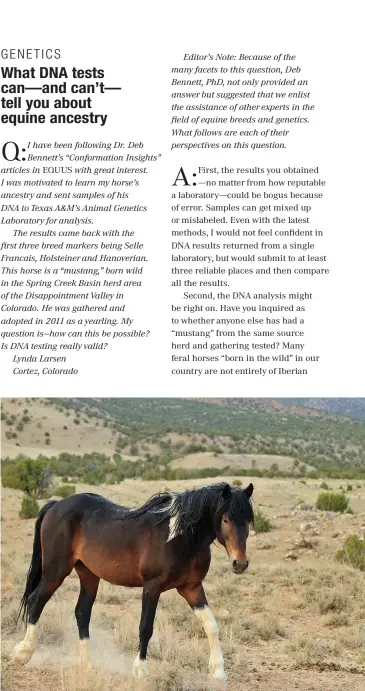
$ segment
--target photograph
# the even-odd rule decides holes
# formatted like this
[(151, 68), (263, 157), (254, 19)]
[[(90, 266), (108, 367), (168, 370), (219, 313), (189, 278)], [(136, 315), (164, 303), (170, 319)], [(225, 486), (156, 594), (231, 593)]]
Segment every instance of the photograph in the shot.
[(122, 689), (197, 691), (220, 688), (241, 691), (243, 676), (249, 689), (311, 690), (364, 689), (365, 453), (365, 399), (137, 398), (8, 398), (2, 400), (2, 662), (4, 690), (45, 689), (111, 691)]

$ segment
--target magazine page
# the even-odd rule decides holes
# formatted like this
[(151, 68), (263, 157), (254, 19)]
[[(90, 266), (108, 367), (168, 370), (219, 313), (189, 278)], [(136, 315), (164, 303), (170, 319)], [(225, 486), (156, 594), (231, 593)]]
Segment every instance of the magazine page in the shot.
[(13, 691), (24, 689), (185, 691), (262, 689), (267, 690), (363, 690), (365, 677), (365, 422), (363, 346), (363, 224), (359, 211), (363, 180), (362, 27), (360, 5), (352, 1), (344, 10), (327, 3), (260, 2), (250, 5), (228, 0), (169, 6), (163, 2), (126, 5), (108, 1), (99, 7), (81, 2), (52, 7), (41, 2), (3, 7), (0, 48), (1, 361), (2, 565), (2, 688)]

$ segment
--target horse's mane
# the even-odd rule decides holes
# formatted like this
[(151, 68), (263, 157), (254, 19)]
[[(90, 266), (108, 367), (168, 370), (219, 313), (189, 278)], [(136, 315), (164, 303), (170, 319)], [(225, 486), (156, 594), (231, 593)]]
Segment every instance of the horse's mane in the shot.
[(220, 522), (223, 514), (227, 512), (238, 525), (245, 522), (254, 523), (254, 514), (250, 500), (245, 491), (237, 487), (230, 487), (225, 481), (211, 485), (178, 493), (164, 491), (151, 496), (144, 505), (138, 508), (129, 510), (122, 518), (129, 519), (141, 517), (148, 513), (150, 517), (155, 519), (155, 524), (159, 524), (168, 519), (174, 518), (174, 535), (182, 534), (188, 537), (197, 536), (209, 527), (214, 533)]

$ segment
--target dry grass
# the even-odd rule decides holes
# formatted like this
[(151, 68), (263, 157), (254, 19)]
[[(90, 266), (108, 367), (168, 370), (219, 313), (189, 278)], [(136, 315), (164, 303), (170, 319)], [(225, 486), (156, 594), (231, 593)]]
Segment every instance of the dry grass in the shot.
[[(359, 534), (365, 522), (365, 513), (358, 512), (353, 516), (327, 516), (318, 512), (310, 516), (295, 508), (298, 497), (311, 504), (318, 491), (319, 480), (305, 486), (296, 481), (260, 480), (255, 481), (256, 500), (275, 526), (269, 536), (259, 534), (249, 538), (250, 568), (243, 576), (233, 575), (223, 548), (213, 547), (212, 565), (205, 583), (207, 596), (218, 621), (229, 680), (228, 689), (232, 691), (267, 689), (271, 691), (305, 691), (359, 691), (365, 689), (365, 590), (363, 573), (333, 561), (335, 552), (348, 534)], [(89, 670), (80, 670), (77, 662), (78, 652), (77, 629), (73, 611), (78, 595), (79, 584), (76, 573), (70, 576), (48, 604), (40, 621), (37, 649), (30, 663), (24, 669), (10, 665), (11, 650), (23, 635), (14, 623), (31, 553), (34, 521), (21, 521), (18, 517), (21, 494), (10, 490), (3, 490), (3, 605), (2, 612), (3, 646), (3, 691), (190, 691), (214, 691), (221, 686), (208, 681), (208, 645), (204, 632), (184, 601), (174, 590), (161, 596), (149, 653), (151, 678), (146, 683), (131, 680), (131, 666), (137, 650), (141, 589), (120, 588), (101, 582), (91, 624), (91, 649), (93, 664)], [(125, 482), (117, 486), (99, 488), (99, 492), (120, 503), (139, 504), (161, 487), (160, 483)], [(288, 562), (285, 558), (299, 534), (299, 526), (302, 521), (314, 522), (319, 535), (318, 551), (299, 549), (297, 561)], [(354, 508), (364, 506), (365, 492), (362, 487), (353, 498)], [(170, 489), (181, 489), (194, 483), (171, 483)], [(79, 486), (76, 491), (86, 491), (86, 486)]]

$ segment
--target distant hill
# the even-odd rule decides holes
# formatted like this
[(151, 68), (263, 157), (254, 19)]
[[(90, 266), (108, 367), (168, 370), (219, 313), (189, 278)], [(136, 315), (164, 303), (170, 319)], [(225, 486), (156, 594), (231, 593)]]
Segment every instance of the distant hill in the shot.
[(329, 413), (348, 417), (360, 420), (365, 420), (365, 398), (285, 398), (283, 399), (277, 399), (285, 404), (298, 406)]
[(2, 457), (10, 456), (14, 457), (20, 452), (35, 458), (38, 454), (51, 455), (58, 454), (63, 452), (86, 453), (96, 452), (110, 455), (115, 446), (115, 440), (109, 428), (104, 428), (101, 420), (90, 416), (79, 416), (72, 408), (67, 409), (58, 404), (54, 404), (49, 401), (41, 399), (19, 399), (3, 399), (1, 416), (2, 420)]
[(274, 467), (314, 468), (328, 470), (332, 468), (365, 468), (365, 421), (359, 416), (365, 399), (295, 399), (227, 398), (206, 399), (174, 398), (76, 398), (30, 399), (4, 399), (2, 403), (2, 457), (14, 458), (19, 454), (56, 456), (63, 452), (78, 454), (102, 454), (111, 459), (114, 455), (127, 461), (148, 461), (152, 458), (155, 463), (203, 467), (205, 463), (222, 468), (230, 465), (244, 467), (253, 462), (256, 468), (267, 468), (267, 458)]

